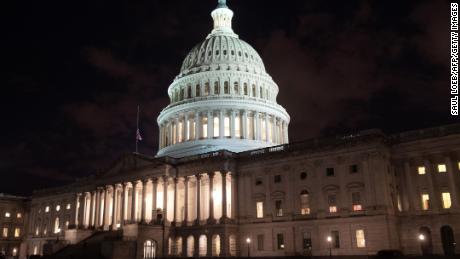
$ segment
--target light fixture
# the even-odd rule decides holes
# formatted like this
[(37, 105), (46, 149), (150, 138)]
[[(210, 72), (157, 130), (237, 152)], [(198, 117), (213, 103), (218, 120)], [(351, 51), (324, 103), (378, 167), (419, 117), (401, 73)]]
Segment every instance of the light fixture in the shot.
[(328, 243), (332, 242), (332, 237), (331, 236), (327, 236), (327, 242), (330, 242)]
[(250, 244), (249, 243), (252, 241), (250, 240), (252, 239), (248, 238), (246, 239), (246, 243)]
[(424, 241), (425, 239), (425, 235), (424, 234), (420, 234), (418, 237), (420, 241)]

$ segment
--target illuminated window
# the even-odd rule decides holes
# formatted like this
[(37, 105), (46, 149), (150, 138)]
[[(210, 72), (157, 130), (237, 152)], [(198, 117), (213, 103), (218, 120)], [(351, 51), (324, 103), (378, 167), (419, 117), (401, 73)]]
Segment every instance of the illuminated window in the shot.
[(418, 174), (421, 175), (425, 175), (426, 174), (426, 170), (424, 166), (420, 166), (419, 168), (418, 166)]
[(365, 235), (364, 230), (360, 229), (356, 230), (356, 235), (357, 247), (360, 248), (365, 248), (366, 246)]
[(362, 209), (360, 193), (358, 192), (353, 192), (352, 195), (352, 199), (353, 211), (361, 211)]
[(46, 235), (47, 233), (47, 226), (45, 225), (43, 230), (43, 234)]
[(447, 209), (451, 208), (451, 196), (449, 192), (443, 192), (442, 194), (442, 198), (443, 208), (445, 209)]
[(14, 237), (20, 237), (20, 228), (15, 228), (14, 233)]
[(301, 207), (301, 215), (306, 215), (310, 214), (309, 199), (309, 195), (308, 191), (304, 190), (301, 193), (300, 197)]
[(220, 129), (219, 127), (220, 121), (218, 116), (215, 116), (213, 122), (213, 137), (219, 137)]
[(458, 162), (458, 168), (460, 171), (460, 162)]
[(241, 127), (240, 116), (237, 112), (235, 119), (235, 137), (237, 138), (241, 138)]
[(60, 205), (57, 205), (56, 207), (56, 211), (60, 211)]
[(38, 236), (39, 234), (39, 227), (36, 227), (35, 231), (35, 235)]
[(421, 195), (422, 203), (422, 209), (425, 210), (429, 210), (430, 208), (430, 203), (429, 194), (424, 193), (424, 194)]
[(336, 195), (330, 195), (328, 196), (329, 212), (332, 213), (337, 213), (337, 212)]
[(33, 255), (38, 255), (38, 247), (36, 244), (33, 249)]
[(17, 213), (16, 217), (18, 218), (22, 218), (22, 213)]
[(2, 237), (7, 238), (8, 236), (8, 228), (6, 227), (4, 227), (2, 233)]
[(256, 205), (257, 214), (256, 217), (258, 218), (262, 218), (264, 217), (263, 206), (263, 202), (257, 202)]
[(438, 164), (438, 172), (441, 173), (447, 172), (446, 165), (447, 164)]
[(46, 205), (45, 210), (46, 213), (49, 212), (50, 208), (51, 207), (47, 206)]
[(54, 233), (58, 233), (62, 230), (60, 228), (59, 217), (56, 217), (54, 227)]
[(399, 193), (397, 196), (397, 207), (399, 212), (402, 212), (403, 208), (402, 207), (401, 197)]
[(11, 217), (11, 216), (10, 212), (5, 212), (5, 217), (7, 218)]
[(226, 137), (230, 137), (230, 120), (229, 116), (225, 116), (224, 119), (224, 136)]
[(280, 217), (283, 216), (282, 201), (280, 200), (276, 200), (275, 203), (275, 208), (276, 216)]
[(69, 202), (66, 206), (66, 209), (69, 210), (71, 209), (71, 205)]
[(13, 248), (12, 252), (12, 256), (15, 256), (13, 257), (17, 256), (18, 252), (17, 248)]
[(202, 136), (203, 138), (207, 138), (208, 136), (208, 121), (207, 117), (203, 117), (202, 120)]

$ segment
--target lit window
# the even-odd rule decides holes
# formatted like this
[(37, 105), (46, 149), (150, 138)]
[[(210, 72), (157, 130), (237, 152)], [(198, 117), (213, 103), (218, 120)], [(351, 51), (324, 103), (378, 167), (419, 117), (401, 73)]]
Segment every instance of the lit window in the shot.
[(39, 227), (36, 227), (35, 231), (35, 235), (38, 236), (39, 234)]
[(38, 255), (38, 247), (36, 244), (33, 249), (33, 255)]
[(300, 197), (301, 205), (301, 215), (306, 215), (310, 214), (309, 199), (309, 195), (308, 191), (304, 190), (301, 193)]
[(45, 225), (43, 232), (44, 235), (48, 234), (47, 233), (47, 227)]
[(365, 235), (364, 230), (360, 229), (358, 230), (356, 230), (356, 235), (357, 247), (360, 248), (365, 248), (366, 246)]
[(20, 237), (20, 228), (15, 228), (14, 235), (14, 237)]
[(11, 217), (11, 214), (9, 212), (5, 212), (5, 217), (7, 218)]
[(21, 213), (17, 213), (17, 217), (16, 215), (17, 218), (22, 218), (22, 214)]
[(68, 219), (65, 223), (66, 228), (68, 228), (69, 224), (69, 223)]
[(8, 236), (8, 228), (6, 227), (4, 227), (2, 233), (2, 237), (7, 238)]
[(47, 207), (46, 205), (45, 210), (46, 213), (49, 212), (50, 207), (48, 205)]
[(418, 174), (421, 175), (425, 175), (426, 174), (426, 170), (424, 166), (420, 166), (419, 168), (418, 166)]
[(332, 213), (337, 213), (336, 196), (337, 195), (330, 195), (328, 196), (329, 212)]
[(219, 137), (220, 133), (220, 129), (219, 124), (220, 126), (220, 121), (218, 116), (215, 116), (213, 122), (213, 137)]
[(17, 252), (18, 252), (17, 248), (13, 248), (12, 253), (12, 254), (14, 257), (17, 256)]
[(57, 205), (56, 207), (56, 211), (60, 211), (60, 205)]
[(71, 209), (71, 205), (69, 202), (66, 206), (66, 209), (69, 210)]
[(353, 211), (361, 211), (362, 209), (360, 194), (359, 192), (353, 192), (352, 195), (352, 199)]
[(61, 230), (60, 228), (59, 217), (56, 217), (55, 222), (54, 228), (54, 232), (55, 234), (60, 232)]
[(443, 208), (446, 209), (452, 208), (451, 207), (451, 196), (449, 192), (443, 192), (442, 195)]
[(438, 164), (438, 172), (441, 173), (447, 172), (446, 165), (447, 164)]
[(283, 216), (282, 203), (282, 201), (280, 200), (276, 200), (275, 203), (276, 216), (280, 217)]
[(329, 212), (332, 213), (337, 213), (337, 206), (329, 206)]
[(430, 203), (429, 194), (425, 194), (427, 193), (423, 194), (422, 193), (421, 199), (422, 197), (422, 209), (425, 210), (429, 210), (430, 208)]
[(256, 205), (257, 214), (256, 217), (258, 218), (262, 218), (264, 217), (263, 206), (263, 202), (257, 202)]
[(460, 171), (460, 162), (458, 162), (458, 168)]

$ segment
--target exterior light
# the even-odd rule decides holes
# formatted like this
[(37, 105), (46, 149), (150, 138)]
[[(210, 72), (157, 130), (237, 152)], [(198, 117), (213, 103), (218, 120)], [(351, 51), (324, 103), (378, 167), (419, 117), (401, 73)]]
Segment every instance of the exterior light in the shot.
[(331, 243), (332, 241), (332, 237), (330, 236), (327, 237), (327, 242)]
[(246, 243), (249, 243), (247, 244), (251, 243), (251, 239), (249, 238), (247, 238), (246, 241)]
[(421, 234), (418, 236), (418, 237), (420, 241), (424, 241), (425, 239), (425, 235)]

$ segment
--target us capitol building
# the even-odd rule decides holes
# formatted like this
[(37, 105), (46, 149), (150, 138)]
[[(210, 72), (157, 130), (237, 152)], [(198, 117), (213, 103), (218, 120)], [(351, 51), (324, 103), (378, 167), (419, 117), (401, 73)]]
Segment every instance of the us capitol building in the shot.
[(352, 135), (326, 139), (314, 139), (292, 144), (288, 143), (289, 114), (275, 101), (280, 89), (267, 72), (258, 53), (232, 30), (233, 13), (223, 0), (219, 0), (217, 8), (210, 13), (215, 23), (212, 32), (191, 50), (183, 62), (180, 72), (167, 90), (171, 102), (161, 113), (157, 120), (160, 129), (159, 150), (155, 158), (135, 153), (123, 156), (102, 174), (82, 179), (63, 187), (36, 191), (32, 194), (26, 238), (20, 248), (21, 256), (54, 254), (55, 258), (89, 258), (90, 254), (113, 258), (201, 257), (327, 255), (374, 255), (378, 250), (397, 249), (407, 254), (453, 254), (458, 251), (455, 241), (460, 241), (460, 124), (388, 135), (374, 129)]

